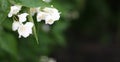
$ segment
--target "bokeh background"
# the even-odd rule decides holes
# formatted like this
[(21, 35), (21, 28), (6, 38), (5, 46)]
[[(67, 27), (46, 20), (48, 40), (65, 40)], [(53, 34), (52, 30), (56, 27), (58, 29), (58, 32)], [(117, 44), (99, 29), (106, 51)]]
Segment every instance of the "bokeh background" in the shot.
[[(37, 32), (39, 40), (39, 44), (37, 44), (35, 39), (33, 35), (27, 38), (20, 38), (19, 40), (17, 32), (13, 32), (11, 28), (12, 24), (13, 21), (10, 21), (11, 19), (1, 14), (7, 14), (3, 12), (10, 10), (3, 10), (4, 7), (7, 7), (7, 5), (10, 5), (5, 2), (5, 0), (1, 0), (0, 3), (0, 8), (1, 6), (0, 13), (1, 11), (0, 15), (1, 20), (3, 20), (1, 24), (0, 22), (0, 62), (40, 62), (40, 57), (42, 56), (46, 56), (52, 58), (53, 58), (58, 62), (120, 62), (120, 0), (52, 0), (52, 2), (51, 2), (61, 13), (61, 17), (59, 21), (57, 21), (52, 25), (45, 25), (44, 22), (38, 23), (36, 23), (37, 28)], [(5, 3), (7, 4), (2, 4)]]

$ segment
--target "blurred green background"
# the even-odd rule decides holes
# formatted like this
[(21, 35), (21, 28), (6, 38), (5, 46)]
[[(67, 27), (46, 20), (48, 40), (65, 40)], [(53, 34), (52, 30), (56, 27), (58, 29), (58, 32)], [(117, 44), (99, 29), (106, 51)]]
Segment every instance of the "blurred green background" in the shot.
[[(0, 0), (0, 62), (40, 62), (40, 57), (42, 56), (46, 56), (54, 58), (57, 62), (120, 62), (120, 0), (52, 0), (51, 4), (61, 12), (61, 17), (59, 21), (57, 21), (52, 25), (45, 25), (44, 22), (38, 23), (36, 23), (37, 30), (37, 34), (39, 39), (39, 44), (37, 44), (35, 39), (33, 35), (32, 35), (27, 38), (18, 38), (18, 33), (12, 31), (12, 19), (8, 18), (7, 15), (9, 11), (10, 6), (12, 5), (9, 1), (14, 1), (18, 3), (20, 3), (26, 6), (31, 7), (37, 6), (38, 3), (36, 2), (40, 0), (36, 0), (32, 2), (37, 4), (35, 4), (30, 5), (30, 4), (32, 0), (26, 0), (24, 3), (24, 0)], [(25, 3), (28, 1), (28, 4)]]

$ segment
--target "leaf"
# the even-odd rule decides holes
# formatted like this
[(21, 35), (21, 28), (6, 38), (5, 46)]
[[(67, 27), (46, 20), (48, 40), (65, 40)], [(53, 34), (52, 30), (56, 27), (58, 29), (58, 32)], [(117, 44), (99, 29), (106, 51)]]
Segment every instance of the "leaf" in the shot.
[(16, 57), (17, 55), (17, 46), (15, 37), (11, 34), (7, 32), (0, 30), (0, 47), (4, 50), (11, 54), (12, 55)]
[(9, 4), (8, 0), (0, 0), (0, 25), (5, 19), (6, 17), (7, 19), (7, 15), (9, 11), (10, 7), (10, 2)]
[(46, 3), (41, 0), (13, 0), (18, 4), (20, 4), (27, 7), (36, 7), (47, 6), (49, 4), (47, 3)]

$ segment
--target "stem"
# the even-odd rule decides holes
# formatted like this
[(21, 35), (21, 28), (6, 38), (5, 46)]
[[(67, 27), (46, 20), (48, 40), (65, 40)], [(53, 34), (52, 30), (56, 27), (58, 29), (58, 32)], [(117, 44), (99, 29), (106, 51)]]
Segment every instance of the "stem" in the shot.
[[(33, 26), (33, 31), (35, 38), (37, 42), (38, 45), (39, 43), (38, 38), (35, 25)], [(29, 16), (28, 17), (29, 21), (34, 23), (35, 24), (32, 16), (30, 13), (30, 9), (28, 10)]]

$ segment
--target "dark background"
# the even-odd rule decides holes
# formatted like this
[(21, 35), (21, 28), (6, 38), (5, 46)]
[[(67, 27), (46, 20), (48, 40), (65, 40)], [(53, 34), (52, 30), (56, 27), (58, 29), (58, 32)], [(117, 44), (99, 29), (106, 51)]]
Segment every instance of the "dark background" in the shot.
[[(67, 39), (67, 46), (63, 47), (57, 47), (55, 52), (54, 50), (50, 56), (56, 58), (57, 62), (120, 62), (120, 0), (86, 0), (85, 3), (84, 9), (80, 10), (82, 9), (79, 10), (79, 15), (80, 15), (78, 19), (75, 19), (71, 21), (71, 24), (68, 29), (64, 32), (65, 36)], [(77, 7), (76, 8), (77, 10)]]

